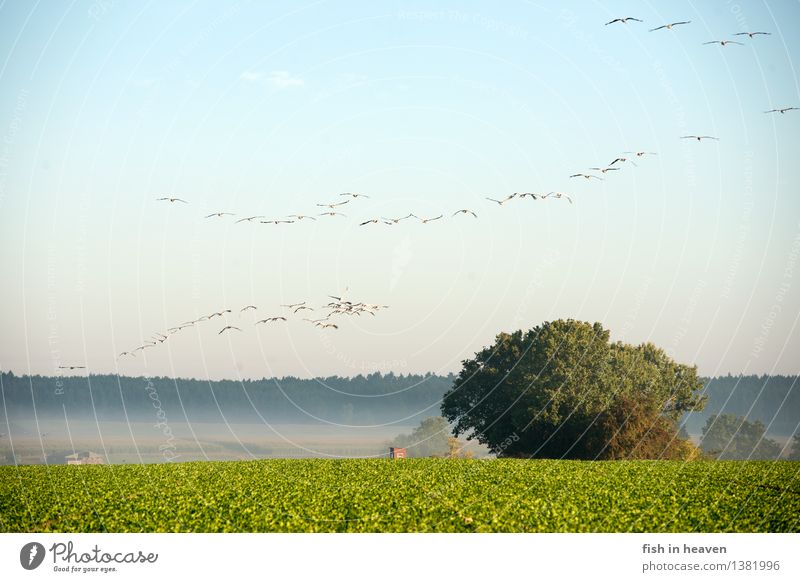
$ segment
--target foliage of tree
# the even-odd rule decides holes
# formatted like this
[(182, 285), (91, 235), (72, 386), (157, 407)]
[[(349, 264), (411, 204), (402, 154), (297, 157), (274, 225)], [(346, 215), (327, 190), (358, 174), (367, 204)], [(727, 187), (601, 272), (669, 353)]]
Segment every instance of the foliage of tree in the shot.
[(774, 440), (765, 437), (766, 427), (761, 421), (748, 421), (743, 417), (732, 414), (722, 414), (709, 417), (703, 429), (703, 435), (700, 446), (704, 452), (719, 459), (775, 459), (780, 456), (781, 448)]
[(793, 436), (792, 442), (792, 446), (788, 456), (789, 460), (800, 460), (800, 431)]
[(450, 428), (446, 420), (440, 416), (424, 418), (416, 428), (409, 434), (401, 434), (392, 442), (391, 446), (406, 448), (408, 457), (420, 457), (445, 456), (449, 450), (449, 438), (451, 434)]
[(484, 444), (497, 455), (548, 458), (653, 458), (678, 456), (678, 451), (688, 448), (678, 436), (678, 420), (689, 410), (702, 408), (704, 400), (699, 394), (702, 387), (695, 368), (674, 362), (664, 351), (651, 344), (633, 346), (619, 342), (610, 343), (610, 333), (598, 324), (571, 320), (548, 321), (530, 330), (499, 334), (494, 344), (476, 353), (474, 358), (466, 360), (452, 387), (443, 397), (442, 410), (444, 417), (453, 423), (456, 436), (463, 434)]
[(746, 417), (751, 420), (760, 420), (769, 426), (770, 434), (790, 436), (795, 432), (800, 414), (800, 385), (798, 376), (764, 375), (725, 375), (704, 380), (705, 387), (704, 393), (709, 398), (704, 410), (690, 413), (686, 419), (687, 429), (694, 434), (699, 434), (710, 415), (728, 413)]

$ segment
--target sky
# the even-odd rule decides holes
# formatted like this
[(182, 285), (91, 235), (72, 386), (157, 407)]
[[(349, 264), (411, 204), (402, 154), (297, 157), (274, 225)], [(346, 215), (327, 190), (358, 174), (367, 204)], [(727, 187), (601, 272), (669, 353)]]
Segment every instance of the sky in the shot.
[[(83, 365), (92, 373), (210, 378), (452, 372), (501, 332), (528, 328), (560, 317), (602, 322), (616, 341), (653, 342), (703, 374), (797, 374), (800, 351), (800, 111), (766, 115), (773, 107), (800, 107), (798, 2), (437, 2), (128, 2), (104, 0), (57, 3), (0, 0), (0, 266), (2, 273), (0, 368), (20, 374), (54, 374), (60, 365)], [(279, 305), (304, 301), (316, 307), (343, 293), (346, 299), (390, 306), (375, 315), (338, 319), (339, 329), (317, 329)], [(234, 223), (239, 217), (318, 214), (345, 191), (368, 194), (340, 208), (346, 217), (319, 216), (290, 224)], [(183, 330), (134, 358), (116, 356), (170, 327), (225, 308), (232, 313)], [(514, 199), (501, 206), (485, 199), (520, 192), (566, 192), (572, 199)], [(404, 216), (410, 212), (439, 221), (359, 225), (370, 218)], [(617, 171), (591, 172), (630, 150), (656, 153), (616, 164)], [(254, 326), (256, 319), (285, 314), (290, 321)], [(681, 19), (692, 23), (650, 33), (651, 28)], [(703, 45), (716, 39), (737, 39), (743, 45)], [(683, 135), (711, 135), (720, 140), (681, 140)], [(189, 204), (155, 201), (162, 196), (179, 196)], [(604, 25), (625, 15), (645, 21)], [(771, 35), (732, 36), (740, 31), (767, 31)], [(568, 177), (586, 171), (604, 180)], [(203, 218), (225, 210), (236, 217)], [(218, 333), (224, 323), (242, 329)], [(238, 313), (248, 303), (258, 311)]]

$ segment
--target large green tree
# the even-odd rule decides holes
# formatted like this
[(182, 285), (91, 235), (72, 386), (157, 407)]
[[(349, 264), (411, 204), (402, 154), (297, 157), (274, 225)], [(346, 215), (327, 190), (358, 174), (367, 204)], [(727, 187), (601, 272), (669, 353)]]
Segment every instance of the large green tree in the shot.
[(550, 458), (644, 458), (676, 456), (676, 447), (684, 451), (686, 443), (678, 435), (677, 421), (685, 412), (702, 408), (704, 401), (699, 392), (703, 389), (695, 368), (674, 362), (664, 351), (651, 344), (634, 346), (610, 342), (610, 333), (600, 324), (569, 320), (555, 320), (526, 331), (499, 334), (494, 344), (476, 353), (474, 358), (466, 360), (452, 387), (443, 398), (442, 413), (453, 424), (455, 434), (478, 440), (498, 455)]

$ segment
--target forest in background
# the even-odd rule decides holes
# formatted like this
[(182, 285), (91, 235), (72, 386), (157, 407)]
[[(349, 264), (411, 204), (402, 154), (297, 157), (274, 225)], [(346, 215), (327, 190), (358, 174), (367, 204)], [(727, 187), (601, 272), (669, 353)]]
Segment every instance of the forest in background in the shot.
[[(305, 379), (292, 377), (236, 381), (232, 380), (212, 381), (158, 377), (153, 378), (100, 375), (62, 377), (54, 376), (19, 376), (4, 371), (0, 376), (0, 422), (32, 417), (35, 404), (36, 415), (46, 417), (93, 418), (95, 414), (107, 420), (148, 420), (152, 419), (155, 399), (173, 418), (182, 417), (191, 422), (219, 422), (223, 417), (230, 422), (259, 422), (261, 417), (270, 422), (369, 424), (408, 419), (408, 424), (416, 424), (422, 418), (439, 415), (442, 395), (452, 386), (455, 376), (381, 374)], [(800, 394), (797, 376), (728, 376), (704, 379), (707, 402), (703, 411), (688, 414), (682, 423), (690, 434), (699, 435), (708, 417), (714, 414), (727, 413), (763, 422), (771, 435), (788, 436), (794, 434), (800, 421)]]

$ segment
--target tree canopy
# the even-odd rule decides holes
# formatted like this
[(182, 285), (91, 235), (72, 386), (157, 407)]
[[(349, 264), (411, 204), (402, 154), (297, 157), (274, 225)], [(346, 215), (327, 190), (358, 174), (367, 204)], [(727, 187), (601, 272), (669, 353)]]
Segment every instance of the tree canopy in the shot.
[(732, 414), (720, 414), (709, 417), (703, 429), (701, 444), (703, 451), (720, 459), (777, 459), (781, 453), (781, 447), (773, 440), (765, 437), (766, 427), (761, 421), (750, 422), (743, 417)]
[(498, 334), (494, 344), (476, 353), (474, 358), (466, 360), (452, 387), (443, 397), (442, 413), (454, 426), (454, 433), (476, 439), (497, 455), (548, 458), (674, 458), (688, 456), (694, 448), (678, 436), (678, 420), (688, 411), (702, 409), (705, 399), (699, 394), (703, 387), (695, 367), (676, 363), (661, 349), (649, 343), (636, 346), (610, 341), (610, 332), (601, 325), (568, 319), (546, 322), (529, 330)]
[(450, 428), (446, 420), (440, 416), (424, 418), (416, 428), (409, 434), (402, 434), (395, 438), (390, 446), (407, 448), (408, 457), (418, 457), (445, 456), (450, 450), (449, 438), (451, 434)]

